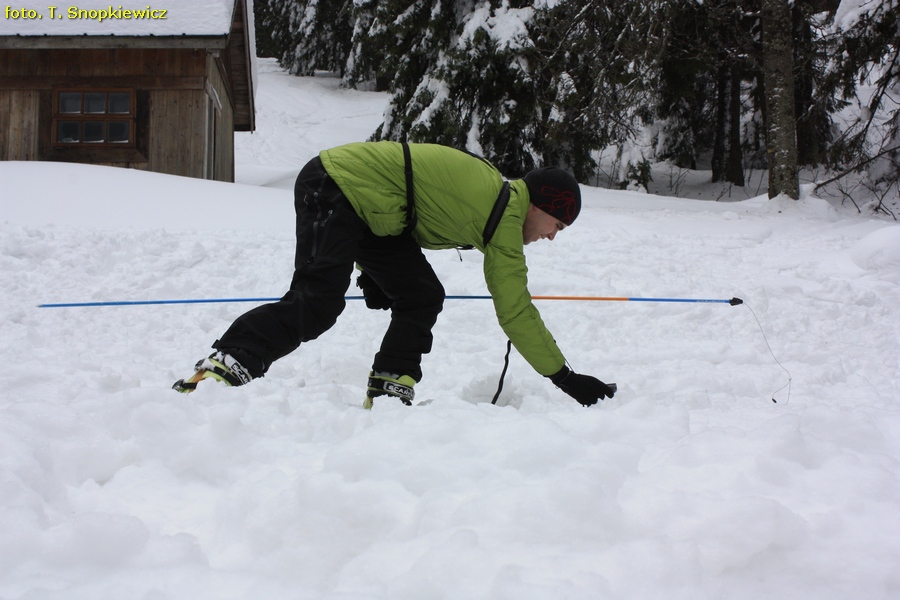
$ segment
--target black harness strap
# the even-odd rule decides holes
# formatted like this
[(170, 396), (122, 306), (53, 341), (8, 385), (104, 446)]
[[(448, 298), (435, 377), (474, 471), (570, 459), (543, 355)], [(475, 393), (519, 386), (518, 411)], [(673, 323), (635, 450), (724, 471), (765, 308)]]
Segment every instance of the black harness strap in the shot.
[(413, 176), (411, 157), (408, 143), (404, 141), (402, 145), (404, 157), (406, 189), (407, 204), (406, 208), (407, 218), (407, 223), (403, 233), (409, 233), (416, 227), (417, 219), (414, 208), (414, 199)]
[(485, 226), (483, 233), (483, 244), (486, 248), (493, 236), (505, 210), (510, 200), (510, 189), (509, 182), (504, 181), (500, 191)]

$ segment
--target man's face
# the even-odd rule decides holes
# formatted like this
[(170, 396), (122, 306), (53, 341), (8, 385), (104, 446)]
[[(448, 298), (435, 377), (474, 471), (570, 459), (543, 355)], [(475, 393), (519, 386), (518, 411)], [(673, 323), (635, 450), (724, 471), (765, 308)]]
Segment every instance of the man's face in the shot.
[(529, 204), (523, 228), (523, 241), (525, 245), (529, 244), (540, 239), (548, 239), (552, 241), (558, 232), (566, 228), (566, 224), (538, 208), (533, 204)]

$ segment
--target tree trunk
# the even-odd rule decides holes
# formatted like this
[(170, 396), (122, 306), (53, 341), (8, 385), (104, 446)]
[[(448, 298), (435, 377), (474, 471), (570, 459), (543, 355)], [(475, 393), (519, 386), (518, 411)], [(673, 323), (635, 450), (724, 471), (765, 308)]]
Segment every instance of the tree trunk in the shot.
[(737, 65), (733, 65), (731, 70), (730, 93), (729, 120), (728, 134), (729, 136), (728, 149), (725, 166), (725, 180), (739, 187), (744, 187), (744, 179), (741, 140), (741, 82), (740, 69)]
[(807, 8), (795, 2), (793, 10), (793, 26), (795, 45), (795, 114), (797, 121), (798, 165), (817, 166), (825, 160), (825, 148), (827, 141), (822, 135), (828, 118), (823, 118), (824, 110), (816, 105), (815, 84), (816, 53), (820, 51), (810, 21), (806, 15)]
[(711, 181), (715, 183), (725, 180), (726, 160), (726, 142), (729, 136), (727, 131), (728, 121), (727, 117), (728, 105), (728, 69), (724, 63), (723, 57), (720, 52), (720, 61), (716, 71), (716, 103), (714, 133), (714, 140), (711, 161)]
[(799, 186), (797, 162), (796, 126), (793, 84), (792, 18), (789, 0), (762, 0), (763, 50), (768, 120), (766, 125), (769, 180), (768, 196), (772, 198), (783, 193), (794, 199), (799, 199)]

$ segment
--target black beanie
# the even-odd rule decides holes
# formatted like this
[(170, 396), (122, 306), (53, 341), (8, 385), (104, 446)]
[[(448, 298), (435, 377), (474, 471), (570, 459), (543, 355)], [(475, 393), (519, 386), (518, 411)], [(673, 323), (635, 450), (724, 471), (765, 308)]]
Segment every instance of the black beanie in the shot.
[(573, 176), (565, 170), (555, 167), (546, 167), (533, 170), (524, 176), (524, 181), (529, 191), (530, 201), (538, 208), (564, 223), (568, 226), (572, 224), (579, 214), (581, 206), (581, 199), (580, 190), (577, 182)]

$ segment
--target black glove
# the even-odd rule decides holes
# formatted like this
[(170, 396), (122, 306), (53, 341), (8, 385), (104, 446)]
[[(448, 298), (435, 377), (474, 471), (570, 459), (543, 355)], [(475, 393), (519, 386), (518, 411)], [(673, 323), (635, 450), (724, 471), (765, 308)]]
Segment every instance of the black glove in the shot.
[(391, 308), (393, 302), (370, 276), (363, 270), (357, 280), (357, 286), (362, 290), (366, 305), (370, 309), (377, 309), (386, 310)]
[(577, 374), (564, 365), (561, 370), (549, 377), (556, 386), (585, 406), (592, 406), (599, 400), (613, 397), (617, 389), (615, 384), (606, 384), (592, 376)]

